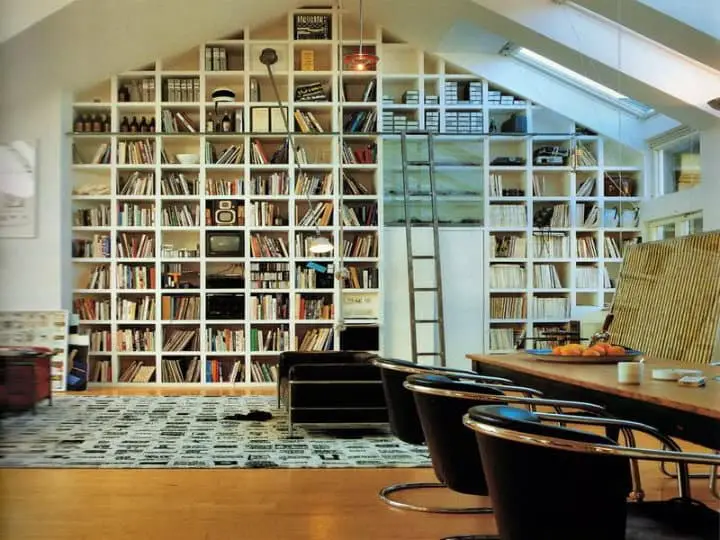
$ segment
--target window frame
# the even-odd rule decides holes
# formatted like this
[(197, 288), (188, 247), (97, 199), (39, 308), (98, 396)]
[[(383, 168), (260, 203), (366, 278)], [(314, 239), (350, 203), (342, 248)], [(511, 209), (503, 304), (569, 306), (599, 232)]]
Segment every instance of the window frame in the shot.
[[(657, 219), (646, 223), (647, 235), (649, 241), (660, 241), (665, 239), (663, 236), (663, 228), (669, 225), (674, 225), (674, 239), (691, 235), (690, 228), (690, 223), (695, 220), (703, 218), (703, 211), (698, 211), (679, 215), (668, 218)], [(696, 234), (703, 231), (695, 231), (691, 234)]]
[[(694, 130), (676, 136), (655, 144), (651, 143), (653, 175), (654, 179), (653, 183), (653, 192), (650, 197), (660, 197), (680, 192), (681, 190), (667, 191), (665, 159), (666, 154), (672, 147), (686, 140), (696, 137), (698, 144), (698, 155), (701, 155), (702, 150), (701, 146), (702, 138), (699, 131)], [(701, 175), (700, 186), (702, 183), (702, 169)]]
[(532, 68), (559, 79), (565, 83), (594, 96), (642, 120), (648, 119), (658, 114), (656, 110), (649, 106), (645, 106), (639, 102), (587, 77), (545, 57), (527, 48), (509, 42), (501, 49), (500, 53), (510, 57)]

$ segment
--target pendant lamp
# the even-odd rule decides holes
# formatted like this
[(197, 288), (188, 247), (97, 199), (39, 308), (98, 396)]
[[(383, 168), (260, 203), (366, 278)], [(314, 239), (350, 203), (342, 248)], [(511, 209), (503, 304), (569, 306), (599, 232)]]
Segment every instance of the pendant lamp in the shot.
[(379, 60), (378, 56), (372, 53), (366, 52), (363, 49), (364, 14), (363, 11), (363, 0), (359, 0), (360, 32), (360, 41), (359, 48), (357, 52), (350, 53), (344, 56), (344, 64), (352, 71), (374, 71)]

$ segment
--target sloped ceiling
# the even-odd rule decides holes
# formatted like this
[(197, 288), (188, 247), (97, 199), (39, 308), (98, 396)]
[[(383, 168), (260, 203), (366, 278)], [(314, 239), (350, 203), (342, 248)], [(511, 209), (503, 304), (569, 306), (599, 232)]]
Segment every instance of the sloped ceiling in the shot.
[[(641, 34), (682, 54), (715, 69), (720, 70), (720, 3), (716, 0), (704, 0), (683, 3), (673, 0), (677, 9), (669, 12), (664, 12), (638, 0), (574, 0), (575, 3)], [(694, 20), (681, 16), (686, 13), (699, 15), (701, 10), (697, 9), (702, 4), (713, 6), (702, 11), (702, 15), (699, 19), (707, 24), (708, 33), (690, 23)]]
[(0, 44), (29, 28), (53, 13), (65, 7), (76, 0), (0, 0)]
[[(253, 27), (307, 4), (307, 0), (209, 0), (182, 2), (183, 9), (177, 10), (178, 0), (74, 0), (0, 46), (0, 69), (11, 76), (0, 77), (0, 109), (36, 99), (49, 87), (72, 90), (89, 86), (116, 73), (136, 68), (156, 58), (173, 56), (201, 42), (230, 34), (245, 26)], [(488, 22), (481, 17), (481, 10), (469, 0), (365, 0), (366, 20), (382, 25), (393, 34), (422, 50), (432, 53), (550, 109), (558, 111), (598, 132), (636, 147), (641, 146), (646, 138), (677, 125), (670, 121), (645, 123), (550, 76), (540, 74), (509, 58), (497, 54), (507, 39), (486, 30)], [(345, 0), (344, 5), (349, 11), (358, 8), (355, 0)], [(330, 0), (314, 4), (331, 4)]]
[[(48, 86), (70, 89), (81, 88), (106, 79), (114, 74), (136, 68), (155, 58), (172, 56), (204, 41), (231, 33), (245, 26), (253, 26), (286, 13), (304, 3), (299, 0), (195, 0), (180, 3), (176, 0), (75, 0), (4, 43), (0, 47), (0, 72), (5, 74), (0, 80), (0, 110), (13, 104), (38, 98)], [(34, 2), (38, 0), (21, 0), (25, 2)]]

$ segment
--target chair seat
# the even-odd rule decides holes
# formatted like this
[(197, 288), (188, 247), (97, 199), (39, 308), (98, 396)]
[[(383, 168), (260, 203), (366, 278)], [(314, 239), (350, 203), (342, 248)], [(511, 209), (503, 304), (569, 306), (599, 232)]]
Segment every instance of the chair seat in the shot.
[(717, 540), (720, 536), (720, 514), (700, 503), (690, 500), (673, 499), (666, 501), (635, 503), (627, 503), (627, 531), (626, 540)]

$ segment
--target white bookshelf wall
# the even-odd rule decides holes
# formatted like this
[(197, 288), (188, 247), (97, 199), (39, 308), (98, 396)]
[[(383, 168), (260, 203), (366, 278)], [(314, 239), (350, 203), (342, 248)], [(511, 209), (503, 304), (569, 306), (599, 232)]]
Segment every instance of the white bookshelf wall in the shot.
[[(115, 77), (76, 96), (75, 119), (94, 118), (102, 125), (86, 134), (74, 126), (74, 308), (82, 314), (82, 328), (91, 335), (90, 381), (105, 383), (219, 383), (266, 384), (275, 382), (277, 356), (284, 350), (321, 350), (341, 348), (344, 340), (369, 339), (379, 351), (381, 306), (378, 278), (382, 186), (374, 155), (367, 163), (340, 163), (341, 142), (356, 153), (376, 143), (376, 129), (342, 134), (344, 117), (358, 111), (375, 111), (376, 101), (362, 101), (362, 91), (376, 75), (340, 72), (339, 49), (359, 45), (351, 30), (357, 21), (344, 22), (346, 37), (341, 44), (336, 10), (302, 10), (302, 14), (329, 15), (332, 25), (331, 39), (293, 40), (294, 13), (258, 28), (194, 47), (185, 53)], [(276, 50), (280, 59), (273, 67), (283, 106), (287, 107), (296, 145), (303, 155), (299, 167), (293, 152), (274, 160), (286, 139), (270, 78), (258, 55), (268, 46)], [(207, 130), (207, 115), (216, 113), (211, 92), (220, 86), (236, 93), (235, 102), (220, 105), (216, 121), (227, 113), (233, 127), (227, 133)], [(321, 101), (302, 101), (294, 95), (298, 85), (320, 82), (327, 97)], [(311, 256), (305, 241), (318, 232), (332, 242), (335, 249), (329, 255)], [(323, 131), (303, 134), (296, 122), (295, 111), (311, 112)], [(238, 216), (229, 227), (211, 220), (221, 200)], [(342, 298), (350, 305), (370, 306), (358, 313), (345, 310), (345, 330), (337, 328)], [(125, 378), (132, 365), (155, 367), (150, 377)], [(301, 50), (314, 52), (314, 70), (301, 70)], [(156, 132), (127, 132), (125, 121), (145, 127), (153, 118)], [(318, 222), (302, 219), (317, 206), (330, 210)], [(343, 286), (333, 273), (342, 266), (348, 270), (350, 279)], [(270, 115), (254, 116), (254, 108), (276, 108)], [(273, 239), (278, 252), (264, 251), (266, 239)], [(340, 104), (341, 82), (350, 95)], [(217, 250), (218, 240), (230, 248), (223, 253)], [(128, 97), (122, 90), (138, 81)], [(216, 65), (212, 49), (222, 49)], [(178, 113), (193, 127), (189, 133)], [(262, 145), (262, 159), (253, 148)]]
[[(299, 347), (309, 332), (333, 334), (332, 342), (305, 344), (313, 348), (343, 348), (336, 323), (344, 321), (359, 340), (369, 339), (381, 354), (391, 329), (396, 344), (399, 325), (385, 320), (408, 314), (392, 306), (405, 291), (383, 291), (384, 272), (404, 272), (406, 262), (398, 250), (383, 250), (384, 233), (403, 221), (399, 130), (436, 130), (436, 159), (441, 221), (448, 230), (469, 229), (473, 235), (447, 235), (450, 253), (483, 249), (476, 281), (486, 301), (473, 307), (486, 351), (507, 352), (514, 337), (565, 324), (583, 310), (596, 308), (611, 299), (623, 243), (640, 236), (636, 221), (627, 222), (642, 194), (642, 156), (601, 137), (583, 132), (570, 119), (542, 108), (393, 38), (380, 28), (366, 23), (363, 45), (380, 56), (377, 71), (353, 72), (342, 69), (339, 57), (359, 45), (357, 17), (331, 9), (295, 11), (260, 28), (244, 28), (236, 34), (192, 48), (174, 58), (162, 59), (77, 93), (73, 118), (98, 121), (86, 134), (73, 126), (74, 299), (77, 312), (83, 304), (82, 328), (91, 334), (91, 381), (117, 384), (134, 363), (156, 368), (146, 382), (159, 384), (176, 382), (262, 384), (272, 382), (278, 353)], [(296, 111), (312, 112), (324, 133), (297, 133), (295, 141), (307, 157), (301, 175), (329, 181), (328, 188), (309, 195), (296, 191), (300, 174), (292, 154), (280, 163), (256, 163), (252, 145), (259, 141), (268, 157), (282, 148), (285, 137), (274, 115), (274, 133), (253, 125), (253, 107), (277, 107), (260, 53), (266, 46), (276, 49), (280, 60), (272, 67), (292, 126)], [(313, 236), (317, 227), (300, 222), (309, 209), (326, 202), (332, 210), (318, 230), (336, 247), (329, 257), (308, 257), (296, 235)], [(336, 270), (342, 266), (378, 275), (370, 286), (353, 289), (326, 275), (325, 287), (305, 283), (303, 276), (313, 268)], [(295, 13), (330, 15), (333, 39), (294, 40), (293, 25)], [(540, 146), (556, 146), (574, 153), (580, 144), (595, 158), (591, 164), (568, 159), (558, 166), (536, 166), (532, 154)], [(207, 113), (215, 113), (211, 92), (220, 86), (236, 92), (235, 102), (219, 106), (221, 117), (227, 110), (233, 132), (206, 132)], [(208, 257), (209, 234), (230, 231), (241, 234), (242, 254)], [(213, 319), (207, 299), (226, 293), (244, 299), (233, 319)], [(227, 200), (241, 216), (234, 228), (206, 222), (206, 211)], [(268, 257), (251, 250), (254, 237), (283, 238), (288, 256)], [(618, 197), (606, 192), (603, 177), (621, 175), (634, 181), (632, 196)], [(313, 102), (295, 100), (296, 87), (321, 81), (329, 99)], [(165, 112), (182, 113), (198, 132), (170, 133), (163, 124)], [(358, 216), (376, 204), (375, 217), (367, 223), (340, 226), (342, 206), (353, 208)], [(320, 298), (328, 307), (321, 319), (300, 318), (297, 311), (302, 302)], [(557, 222), (563, 211), (558, 210), (551, 227), (533, 227), (535, 212), (564, 205), (568, 220)], [(371, 254), (339, 257), (342, 244), (373, 238)], [(411, 198), (412, 217), (419, 228), (430, 219), (429, 204), (416, 195)], [(349, 115), (377, 114), (377, 123), (361, 133), (348, 128)], [(340, 159), (344, 144), (357, 154), (375, 145), (369, 163), (347, 163)], [(120, 130), (131, 119), (155, 121), (156, 133), (129, 133)], [(502, 132), (502, 125), (512, 114), (526, 117), (525, 134)], [(189, 331), (198, 336), (179, 351), (166, 351), (167, 340)], [(224, 70), (215, 70), (205, 50), (224, 49)], [(421, 157), (426, 150), (423, 136), (409, 135), (411, 154)], [(461, 294), (445, 300), (446, 310), (468, 311)], [(598, 222), (581, 223), (575, 208), (584, 203), (584, 219), (596, 205)], [(265, 348), (257, 345), (259, 331), (284, 337)], [(410, 171), (411, 187), (421, 193), (424, 187), (422, 171)], [(302, 50), (314, 52), (314, 70), (302, 70)], [(219, 156), (233, 146), (239, 149), (231, 163), (217, 163)], [(522, 157), (523, 164), (494, 165), (498, 157)], [(139, 81), (129, 100), (120, 101), (120, 90)], [(356, 317), (348, 310), (354, 305), (369, 305), (371, 310)], [(514, 252), (495, 251), (502, 238), (516, 247)], [(285, 272), (263, 283), (255, 272)], [(177, 163), (180, 154), (198, 156), (197, 162)], [(558, 274), (559, 283), (540, 282), (539, 277)], [(375, 96), (363, 96), (370, 82), (375, 80)], [(349, 174), (356, 189), (340, 190)], [(467, 246), (479, 231), (484, 241)], [(180, 81), (191, 81), (184, 97)], [(521, 274), (518, 282), (508, 282), (513, 273)], [(211, 146), (217, 159), (208, 158)]]

